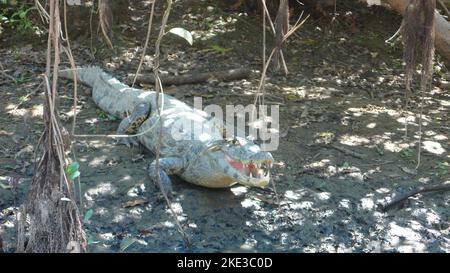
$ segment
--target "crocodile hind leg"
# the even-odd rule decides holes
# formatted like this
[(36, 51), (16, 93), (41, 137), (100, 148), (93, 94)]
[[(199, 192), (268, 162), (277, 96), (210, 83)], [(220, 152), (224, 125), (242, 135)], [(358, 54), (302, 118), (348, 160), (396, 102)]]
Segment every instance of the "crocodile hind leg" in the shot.
[[(121, 121), (117, 130), (116, 134), (120, 135), (129, 134), (136, 134), (139, 128), (142, 124), (148, 117), (150, 113), (151, 108), (149, 103), (144, 102), (139, 104), (135, 107), (130, 115)], [(123, 144), (129, 147), (133, 145), (138, 145), (137, 137), (121, 137), (118, 141), (119, 144)]]
[[(161, 185), (165, 193), (170, 197), (172, 194), (172, 184), (169, 175), (176, 174), (180, 173), (184, 167), (184, 163), (180, 158), (172, 157), (165, 158), (159, 158), (159, 174)], [(156, 160), (149, 164), (148, 173), (152, 181), (157, 185), (157, 179), (156, 164)]]

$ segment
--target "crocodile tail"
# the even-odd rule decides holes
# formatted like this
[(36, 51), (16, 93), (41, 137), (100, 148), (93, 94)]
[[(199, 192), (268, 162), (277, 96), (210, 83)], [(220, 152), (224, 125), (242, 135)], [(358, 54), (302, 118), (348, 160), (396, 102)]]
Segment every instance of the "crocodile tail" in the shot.
[[(75, 71), (77, 76), (77, 80), (91, 87), (93, 87), (96, 80), (99, 77), (104, 73), (103, 69), (97, 66), (90, 66), (86, 67), (77, 67)], [(67, 70), (62, 70), (59, 72), (59, 76), (63, 78), (65, 78), (73, 80), (74, 76), (74, 70), (72, 69), (65, 69)]]
[[(92, 66), (88, 66), (84, 67), (80, 67), (75, 69), (78, 81), (91, 87), (92, 87), (92, 97), (95, 103), (102, 109), (110, 114), (121, 118), (125, 118), (125, 113), (131, 113), (135, 107), (137, 105), (142, 102), (145, 98), (150, 101), (154, 93), (150, 92), (143, 92), (143, 90), (132, 88), (104, 72), (100, 67)], [(59, 76), (65, 78), (73, 80), (74, 76), (73, 69), (59, 71)]]

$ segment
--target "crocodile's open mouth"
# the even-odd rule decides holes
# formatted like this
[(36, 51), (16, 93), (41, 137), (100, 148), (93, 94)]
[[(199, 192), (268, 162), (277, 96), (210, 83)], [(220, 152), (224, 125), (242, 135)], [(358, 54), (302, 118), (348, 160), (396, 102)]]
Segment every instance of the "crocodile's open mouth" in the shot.
[(241, 161), (233, 159), (225, 154), (225, 159), (229, 164), (236, 172), (238, 174), (237, 181), (238, 183), (250, 186), (254, 186), (263, 187), (269, 183), (270, 179), (270, 170), (272, 166), (273, 161), (269, 159), (256, 161), (258, 160)]

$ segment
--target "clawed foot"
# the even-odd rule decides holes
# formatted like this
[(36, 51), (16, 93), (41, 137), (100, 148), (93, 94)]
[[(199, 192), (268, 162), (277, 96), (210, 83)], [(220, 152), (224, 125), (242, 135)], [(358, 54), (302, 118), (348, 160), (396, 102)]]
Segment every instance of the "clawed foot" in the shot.
[[(169, 175), (174, 174), (179, 174), (184, 167), (184, 163), (182, 159), (174, 157), (168, 157), (164, 158), (159, 158), (159, 165), (158, 172), (156, 166), (156, 161), (150, 162), (148, 169), (148, 173), (150, 178), (154, 183), (158, 189), (163, 190), (169, 198), (172, 197), (172, 184)], [(159, 180), (158, 178), (159, 175)]]
[(129, 137), (125, 138), (120, 138), (116, 141), (116, 145), (125, 145), (129, 148), (131, 148), (133, 146), (139, 146), (139, 144), (137, 140), (133, 137)]
[[(165, 183), (162, 181), (161, 180), (162, 189), (166, 195), (169, 200), (173, 198), (173, 193), (172, 186), (169, 184)], [(155, 187), (160, 191), (161, 191), (160, 187), (158, 185), (156, 181), (155, 183)], [(162, 195), (162, 192), (161, 193)]]

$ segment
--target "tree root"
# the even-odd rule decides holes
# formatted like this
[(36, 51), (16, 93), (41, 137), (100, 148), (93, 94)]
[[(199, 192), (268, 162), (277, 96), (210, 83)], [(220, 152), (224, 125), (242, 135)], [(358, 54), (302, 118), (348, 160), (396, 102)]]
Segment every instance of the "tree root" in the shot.
[(450, 183), (446, 183), (437, 185), (422, 186), (418, 187), (415, 189), (405, 194), (401, 195), (382, 207), (382, 211), (386, 212), (394, 208), (399, 206), (405, 202), (408, 198), (418, 194), (420, 193), (431, 192), (449, 191), (450, 189)]

